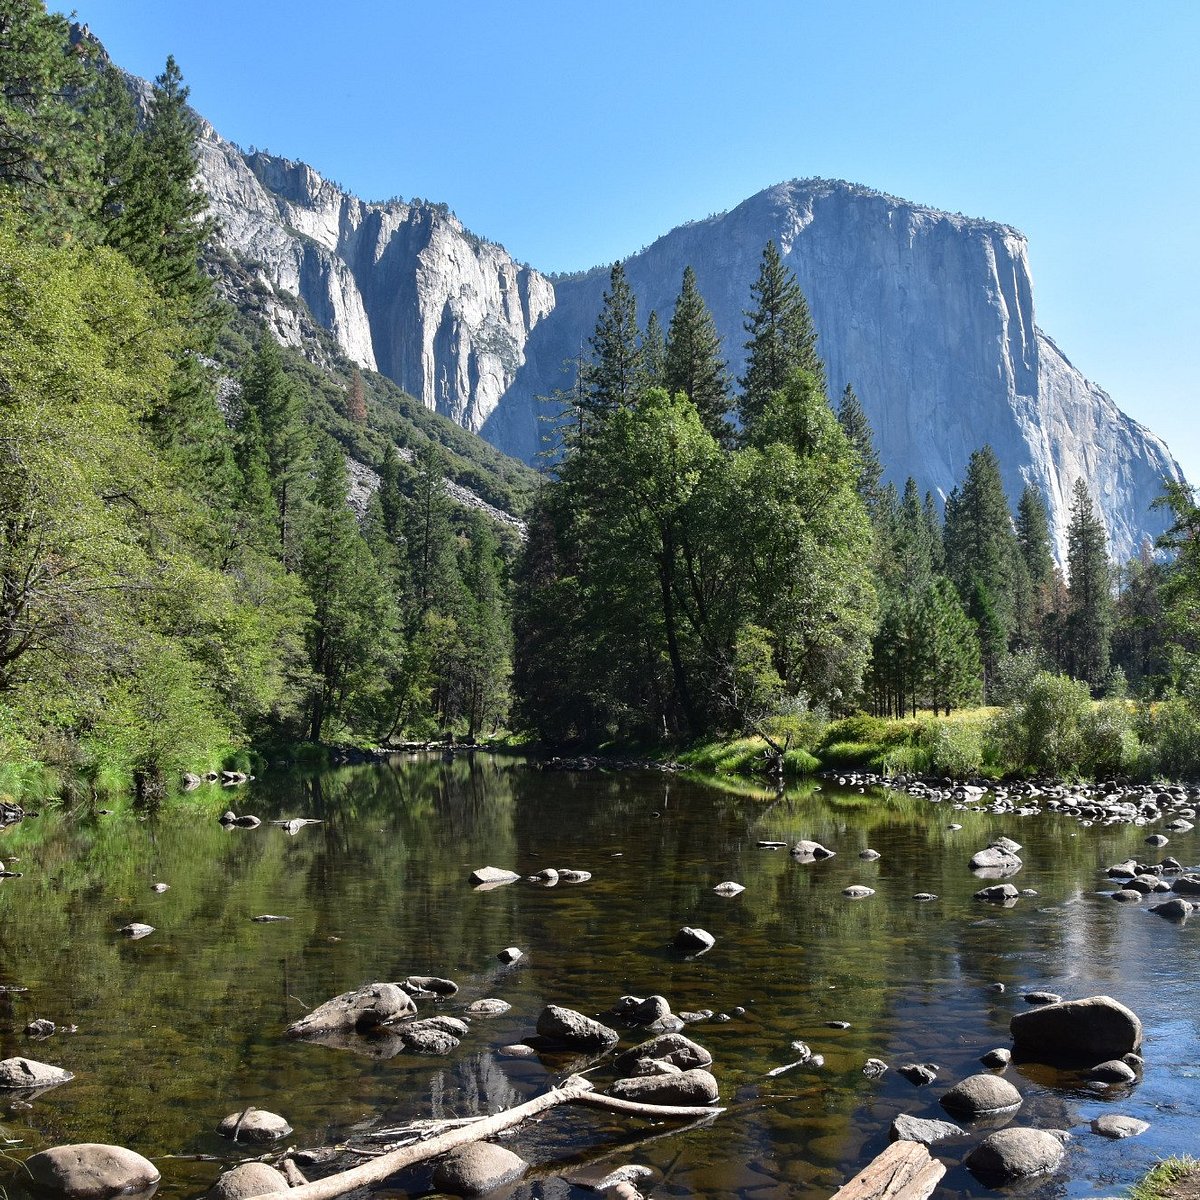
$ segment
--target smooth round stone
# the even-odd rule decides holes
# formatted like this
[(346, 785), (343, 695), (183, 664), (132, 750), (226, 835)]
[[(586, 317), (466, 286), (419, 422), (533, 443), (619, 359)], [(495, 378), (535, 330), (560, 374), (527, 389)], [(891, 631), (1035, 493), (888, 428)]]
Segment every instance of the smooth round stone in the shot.
[(237, 1112), (227, 1115), (218, 1125), (217, 1132), (222, 1136), (240, 1141), (255, 1142), (270, 1142), (286, 1136), (292, 1132), (292, 1128), (285, 1118), (269, 1111), (251, 1108), (248, 1112)]
[(492, 1191), (520, 1177), (529, 1166), (522, 1158), (503, 1147), (487, 1142), (475, 1142), (452, 1150), (440, 1160), (433, 1173), (433, 1184), (436, 1189), (460, 1196), (476, 1196)]
[(110, 1197), (146, 1192), (157, 1186), (161, 1176), (155, 1165), (141, 1155), (123, 1147), (94, 1143), (84, 1143), (58, 1146), (40, 1152), (27, 1159), (24, 1166), (33, 1182), (44, 1188), (75, 1200), (106, 1200)]
[(74, 1078), (73, 1073), (63, 1068), (22, 1057), (14, 1057), (0, 1061), (0, 1088), (9, 1089), (40, 1089), (58, 1085), (69, 1081)]
[(973, 1173), (985, 1180), (1009, 1181), (1043, 1173), (1055, 1169), (1063, 1158), (1065, 1150), (1062, 1140), (1050, 1132), (1043, 1130), (1010, 1127), (991, 1134), (967, 1155), (965, 1163)]
[(511, 1006), (508, 1002), (497, 998), (484, 998), (475, 1001), (468, 1005), (466, 1012), (473, 1016), (491, 1016), (500, 1015), (509, 1011)]
[(873, 896), (875, 893), (874, 889), (861, 885), (852, 885), (843, 889), (843, 896), (850, 899), (864, 899)]
[(1150, 1128), (1149, 1123), (1132, 1117), (1114, 1114), (1106, 1114), (1091, 1120), (1091, 1130), (1098, 1135), (1117, 1140), (1140, 1135)]
[(940, 1102), (948, 1111), (969, 1117), (1016, 1108), (1022, 1103), (1022, 1096), (1011, 1083), (997, 1076), (988, 1074), (978, 1074), (963, 1080), (941, 1097)]
[(1089, 1079), (1110, 1083), (1126, 1083), (1133, 1082), (1136, 1078), (1136, 1072), (1130, 1065), (1119, 1059), (1103, 1062), (1093, 1067), (1088, 1073)]

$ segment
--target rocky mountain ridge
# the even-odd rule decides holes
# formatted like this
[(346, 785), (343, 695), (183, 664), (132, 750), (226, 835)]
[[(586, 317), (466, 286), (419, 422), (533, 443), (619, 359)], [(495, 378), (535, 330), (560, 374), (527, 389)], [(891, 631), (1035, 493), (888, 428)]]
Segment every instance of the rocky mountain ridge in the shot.
[[(1149, 509), (1165, 479), (1183, 477), (1166, 446), (1078, 372), (1050, 338), (1036, 327), (1027, 242), (1012, 226), (946, 213), (839, 180), (797, 180), (766, 189), (726, 213), (680, 226), (625, 262), (643, 317), (653, 308), (667, 324), (685, 265), (692, 266), (722, 334), (733, 374), (742, 366), (742, 322), (764, 243), (773, 237), (809, 299), (834, 399), (845, 383), (853, 384), (874, 427), (888, 477), (902, 485), (907, 474), (943, 499), (961, 478), (972, 450), (990, 442), (1000, 459), (1011, 498), (1029, 481), (1044, 490), (1059, 559), (1063, 559), (1071, 488), (1085, 477), (1106, 519), (1113, 555), (1123, 559), (1163, 526), (1163, 516)], [(271, 292), (295, 294), (353, 362), (385, 374), (424, 403), (528, 462), (541, 450), (543, 397), (572, 384), (570, 366), (591, 334), (607, 279), (607, 268), (551, 280), (465, 229), (446, 207), (422, 201), (367, 203), (352, 196), (303, 163), (239, 150), (206, 125), (201, 144), (201, 171), (227, 251), (252, 275), (259, 305), (271, 310)], [(294, 345), (301, 341), (292, 305), (279, 304), (276, 333)]]

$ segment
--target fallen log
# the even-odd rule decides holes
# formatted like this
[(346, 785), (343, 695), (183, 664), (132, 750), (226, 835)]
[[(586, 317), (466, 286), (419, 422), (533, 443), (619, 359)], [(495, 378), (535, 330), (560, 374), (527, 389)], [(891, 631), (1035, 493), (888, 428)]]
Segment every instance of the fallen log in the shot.
[(833, 1195), (832, 1200), (927, 1200), (946, 1171), (945, 1165), (932, 1157), (924, 1144), (897, 1140)]
[(421, 1142), (403, 1147), (323, 1179), (282, 1192), (268, 1193), (255, 1200), (332, 1200), (356, 1189), (378, 1184), (399, 1171), (471, 1142), (485, 1140), (559, 1104), (581, 1104), (654, 1119), (693, 1119), (724, 1111), (710, 1106), (671, 1106), (642, 1104), (595, 1093), (587, 1080), (572, 1076), (565, 1084), (512, 1108), (440, 1134)]

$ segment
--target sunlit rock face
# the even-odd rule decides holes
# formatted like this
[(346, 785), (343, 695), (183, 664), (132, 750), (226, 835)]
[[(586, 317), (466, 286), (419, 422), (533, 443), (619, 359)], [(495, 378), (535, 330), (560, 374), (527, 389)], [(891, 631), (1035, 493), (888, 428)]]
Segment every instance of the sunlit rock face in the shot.
[[(962, 479), (971, 452), (987, 443), (996, 450), (1013, 503), (1027, 481), (1040, 487), (1047, 500), (1057, 555), (1064, 560), (1071, 491), (1077, 477), (1085, 478), (1107, 522), (1114, 557), (1124, 559), (1164, 526), (1164, 515), (1149, 510), (1165, 479), (1183, 477), (1163, 441), (1119, 410), (1107, 394), (1084, 378), (1036, 323), (1025, 237), (1009, 226), (937, 211), (846, 183), (809, 179), (772, 186), (729, 212), (674, 229), (625, 263), (643, 318), (653, 309), (667, 325), (685, 266), (691, 265), (719, 327), (734, 376), (743, 369), (744, 313), (766, 240), (774, 239), (809, 300), (834, 401), (850, 382), (872, 423), (888, 477), (902, 487), (907, 475), (942, 500)], [(574, 383), (574, 364), (586, 349), (608, 279), (608, 267), (552, 281), (466, 230), (444, 206), (420, 201), (361, 202), (302, 163), (239, 150), (206, 126), (201, 147), (202, 172), (225, 247), (248, 271), (280, 339), (301, 345), (303, 326), (289, 306), (270, 302), (280, 291), (297, 295), (352, 361), (387, 375), (426, 404), (528, 462), (543, 448), (547, 396)]]
[[(691, 264), (725, 341), (725, 351), (735, 376), (743, 370), (744, 314), (766, 241), (774, 238), (810, 303), (834, 401), (850, 382), (870, 418), (887, 475), (901, 487), (911, 473), (921, 488), (943, 498), (961, 481), (971, 452), (987, 443), (996, 450), (1013, 503), (1027, 481), (1040, 486), (1047, 500), (1057, 552), (1064, 559), (1071, 490), (1077, 478), (1085, 478), (1107, 521), (1113, 554), (1121, 559), (1135, 552), (1144, 534), (1161, 531), (1164, 516), (1149, 509), (1165, 478), (1181, 479), (1180, 470), (1162, 440), (1121, 412), (1107, 394), (1084, 378), (1036, 324), (1025, 237), (1012, 227), (940, 212), (846, 183), (808, 180), (781, 184), (756, 195), (729, 212), (675, 229), (625, 263), (643, 318), (653, 308), (667, 325), (685, 266)], [(607, 268), (555, 281), (555, 311), (532, 332), (523, 367), (481, 432), (501, 448), (527, 460), (536, 452), (542, 428), (536, 398), (570, 382), (562, 364), (575, 358), (592, 330), (608, 279)]]
[(503, 248), (472, 235), (442, 204), (396, 201), (374, 204), (353, 197), (306, 165), (260, 153), (244, 153), (205, 126), (200, 148), (202, 181), (212, 200), (220, 246), (257, 272), (258, 304), (272, 313), (277, 335), (300, 347), (302, 334), (285, 305), (270, 305), (270, 293), (284, 291), (302, 299), (318, 323), (331, 332), (345, 355), (360, 366), (382, 372), (427, 405), (471, 430), (479, 430), (521, 367), (530, 330), (554, 307), (553, 287), (538, 272), (515, 263)]

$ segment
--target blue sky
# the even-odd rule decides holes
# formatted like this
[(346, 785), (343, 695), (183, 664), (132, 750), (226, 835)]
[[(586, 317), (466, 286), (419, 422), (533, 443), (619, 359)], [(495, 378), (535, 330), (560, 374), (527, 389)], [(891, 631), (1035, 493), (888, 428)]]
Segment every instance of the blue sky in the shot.
[(1189, 2), (897, 0), (668, 0), (582, 4), (566, 0), (394, 0), (78, 0), (77, 11), (125, 68), (152, 77), (173, 52), (200, 111), (229, 139), (303, 160), (363, 197), (418, 196), (447, 203), (468, 226), (543, 271), (584, 268), (625, 256), (681, 222), (726, 209), (773, 182), (804, 176), (844, 177), (918, 202), (1014, 224), (1029, 236), (1038, 322), (1081, 370), (1169, 443), (1191, 480), (1200, 482), (1200, 429), (1195, 402), (1200, 374), (1200, 158), (1199, 5)]

